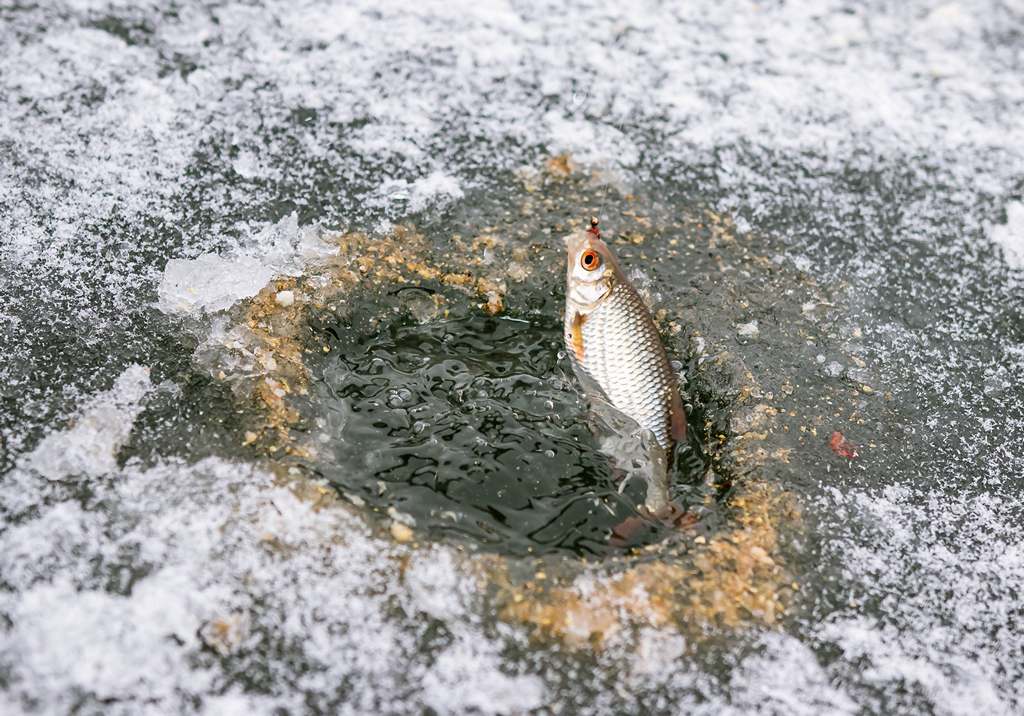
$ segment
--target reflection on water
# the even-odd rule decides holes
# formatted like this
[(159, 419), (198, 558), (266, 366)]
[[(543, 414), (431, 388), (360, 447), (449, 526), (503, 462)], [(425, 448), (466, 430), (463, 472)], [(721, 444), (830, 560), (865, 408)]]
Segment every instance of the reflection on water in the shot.
[[(464, 537), (510, 554), (566, 551), (578, 554), (601, 554), (661, 539), (668, 528), (641, 515), (648, 485), (644, 479), (625, 479), (646, 468), (638, 455), (621, 454), (611, 461), (601, 447), (628, 447), (628, 441), (594, 437), (593, 425), (574, 379), (560, 360), (561, 336), (557, 317), (524, 319), (477, 316), (423, 324), (397, 322), (370, 330), (350, 323), (327, 325), (331, 351), (313, 390), (325, 404), (322, 439), (330, 454), (320, 468), (345, 494), (357, 496), (379, 509), (393, 508), (415, 519), (419, 529)], [(699, 482), (705, 468), (696, 443), (683, 449), (682, 469), (673, 476), (672, 496), (681, 509), (700, 509), (707, 489)], [(613, 537), (613, 529), (625, 523), (630, 529)]]

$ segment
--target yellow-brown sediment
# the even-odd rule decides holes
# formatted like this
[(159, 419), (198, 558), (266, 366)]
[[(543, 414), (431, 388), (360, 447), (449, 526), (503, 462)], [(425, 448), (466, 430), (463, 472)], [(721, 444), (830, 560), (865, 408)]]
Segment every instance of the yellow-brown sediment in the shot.
[[(804, 289), (816, 301), (821, 299), (811, 281), (779, 272), (768, 257), (750, 251), (746, 241), (738, 238), (732, 220), (705, 210), (667, 219), (641, 215), (634, 199), (587, 183), (566, 155), (550, 159), (542, 169), (525, 176), (519, 217), (500, 226), (481, 227), (468, 236), (452, 235), (447, 252), (437, 252), (433, 244), (410, 227), (399, 227), (383, 238), (353, 232), (327, 237), (339, 245), (339, 254), (313, 267), (300, 279), (280, 279), (245, 306), (247, 325), (277, 360), (269, 381), (254, 389), (264, 414), (263, 443), (275, 455), (305, 450), (291, 438), (300, 415), (290, 402), (305, 389), (308, 378), (302, 355), (311, 348), (307, 331), (309, 308), (336, 310), (344, 316), (346, 300), (357, 300), (367, 290), (426, 284), (453, 290), (420, 298), (423, 321), (444, 317), (459, 292), (488, 313), (503, 312), (509, 284), (528, 280), (537, 264), (561, 268), (561, 252), (557, 237), (582, 226), (589, 216), (616, 202), (626, 205), (614, 241), (628, 243), (637, 260), (655, 262), (691, 251), (711, 255), (706, 261), (725, 278), (744, 271)], [(512, 577), (521, 562), (491, 555), (467, 557), (467, 564), (487, 581), (502, 618), (529, 626), (537, 635), (577, 644), (599, 645), (618, 631), (640, 624), (698, 634), (707, 629), (777, 624), (796, 587), (781, 554), (780, 535), (800, 530), (800, 513), (795, 497), (772, 484), (749, 477), (738, 482), (721, 509), (728, 513), (727, 527), (704, 538), (681, 538), (635, 555), (608, 561), (602, 569), (561, 557), (544, 569), (544, 577)], [(742, 468), (741, 473), (755, 476), (767, 463), (788, 464), (793, 448), (779, 444), (772, 434), (788, 429), (781, 419), (796, 416), (780, 407), (777, 398), (800, 388), (786, 381), (773, 397), (768, 379), (747, 369), (733, 344), (714, 334), (712, 327), (695, 325), (692, 333), (706, 336), (706, 364), (734, 377), (736, 414), (731, 435), (709, 434), (713, 462)], [(749, 296), (727, 279), (716, 283), (719, 299), (737, 316), (749, 308)], [(659, 323), (673, 334), (683, 330), (672, 316), (691, 322), (683, 307), (658, 313)], [(334, 500), (331, 489), (313, 485), (297, 490), (309, 500), (326, 505)], [(814, 440), (829, 416), (817, 415), (799, 429)], [(276, 291), (288, 289), (303, 297), (291, 307), (275, 301)], [(408, 541), (410, 534), (398, 527), (398, 541)], [(569, 216), (561, 209), (567, 205), (579, 209)], [(660, 232), (668, 241), (647, 241)]]
[(799, 524), (799, 512), (793, 497), (763, 482), (743, 486), (727, 505), (735, 517), (734, 527), (707, 540), (698, 539), (684, 555), (670, 552), (657, 561), (640, 562), (601, 576), (588, 576), (584, 584), (575, 579), (568, 584), (552, 586), (548, 581), (527, 580), (516, 584), (500, 572), (501, 562), (493, 564), (489, 580), (500, 586), (496, 597), (502, 618), (530, 625), (538, 636), (558, 638), (575, 645), (588, 644), (597, 646), (621, 629), (638, 626), (670, 628), (693, 634), (703, 633), (707, 628), (736, 628), (750, 624), (774, 625), (780, 617), (791, 594), (793, 581), (779, 554), (779, 527), (784, 524), (790, 529)]
[[(315, 449), (310, 445), (298, 445), (292, 431), (302, 416), (290, 401), (294, 396), (306, 394), (309, 375), (302, 355), (312, 349), (307, 331), (309, 309), (334, 309), (358, 289), (389, 288), (402, 285), (434, 284), (452, 289), (476, 300), (478, 308), (493, 316), (504, 311), (508, 281), (521, 282), (530, 276), (530, 248), (512, 244), (492, 229), (468, 240), (453, 235), (450, 252), (437, 252), (421, 233), (401, 225), (385, 236), (373, 237), (357, 232), (323, 236), (325, 241), (337, 243), (338, 254), (312, 267), (301, 278), (278, 278), (252, 298), (242, 303), (244, 324), (249, 328), (253, 351), (262, 358), (262, 370), (253, 387), (253, 396), (260, 409), (260, 419), (246, 433), (244, 443), (259, 445), (269, 453), (309, 457)], [(446, 297), (434, 292), (423, 303), (423, 320), (447, 314)], [(291, 290), (292, 302), (278, 301), (278, 293)]]
[[(497, 558), (484, 572), (495, 591), (498, 609), (503, 618), (530, 626), (537, 635), (577, 644), (598, 645), (618, 631), (638, 624), (698, 633), (708, 628), (734, 629), (750, 625), (776, 625), (799, 586), (786, 566), (780, 543), (782, 534), (798, 533), (802, 525), (797, 497), (775, 485), (755, 478), (770, 464), (789, 465), (794, 453), (790, 443), (780, 444), (777, 435), (789, 430), (783, 420), (776, 398), (790, 396), (799, 387), (785, 380), (775, 396), (749, 368), (730, 342), (732, 337), (701, 330), (699, 324), (690, 326), (692, 335), (701, 337), (707, 365), (733, 377), (730, 384), (737, 392), (734, 406), (739, 412), (728, 435), (710, 432), (714, 425), (707, 423), (713, 462), (747, 476), (737, 483), (722, 509), (728, 512), (728, 529), (693, 541), (680, 551), (676, 542), (657, 546), (642, 556), (621, 558), (619, 566), (597, 575), (593, 568), (563, 569), (548, 566), (546, 580), (511, 577), (504, 561)], [(792, 287), (805, 291), (809, 299), (824, 303), (820, 290), (807, 275), (782, 272), (769, 256), (755, 252), (748, 241), (738, 238), (732, 218), (704, 210), (671, 220), (675, 228), (639, 212), (629, 197), (619, 197), (627, 203), (612, 241), (634, 245), (641, 261), (655, 262), (689, 252), (709, 257), (705, 264), (728, 280), (714, 282), (722, 304), (738, 317), (752, 308), (747, 295), (729, 278), (744, 274), (771, 277), (776, 286), (765, 283), (766, 294)], [(528, 185), (523, 207), (532, 210), (550, 209), (554, 199)], [(669, 233), (662, 250), (647, 256), (647, 233)], [(668, 311), (656, 313), (660, 325), (673, 335), (683, 330)], [(573, 183), (549, 164), (546, 175), (560, 186)], [(580, 218), (593, 211), (585, 192), (579, 203)], [(584, 218), (564, 219), (565, 232), (581, 227)]]
[(545, 168), (548, 174), (554, 177), (561, 178), (565, 178), (569, 176), (573, 173), (574, 163), (568, 154), (563, 153), (550, 158), (545, 164)]
[(278, 292), (291, 290), (294, 296), (298, 282), (295, 278), (277, 279), (257, 294), (247, 305), (244, 319), (258, 345), (259, 352), (267, 358), (264, 362), (265, 373), (256, 383), (254, 389), (255, 398), (263, 408), (263, 420), (258, 432), (247, 434), (247, 442), (254, 442), (262, 437), (271, 454), (280, 450), (290, 454), (305, 454), (304, 450), (295, 445), (291, 437), (291, 428), (299, 419), (298, 411), (289, 405), (286, 398), (296, 392), (305, 393), (309, 375), (302, 357), (302, 348), (298, 340), (300, 327), (305, 324), (301, 299), (286, 306), (277, 301)]
[(521, 246), (512, 246), (502, 237), (484, 233), (468, 241), (457, 235), (451, 237), (451, 251), (441, 257), (422, 235), (408, 227), (398, 226), (389, 236), (372, 238), (360, 233), (345, 234), (337, 237), (341, 250), (333, 268), (335, 276), (341, 285), (352, 288), (365, 282), (371, 285), (405, 285), (431, 281), (460, 291), (481, 301), (478, 306), (492, 315), (504, 311), (504, 298), (509, 280), (521, 282), (530, 276), (529, 249)]
[(746, 622), (773, 625), (781, 615), (791, 594), (792, 577), (784, 567), (779, 550), (779, 529), (783, 526), (790, 530), (799, 527), (800, 513), (796, 500), (792, 495), (766, 483), (746, 483), (729, 502), (728, 506), (739, 526), (713, 538), (705, 549), (696, 551), (693, 564), (695, 575), (687, 583), (690, 595), (686, 618), (715, 626), (734, 627)]

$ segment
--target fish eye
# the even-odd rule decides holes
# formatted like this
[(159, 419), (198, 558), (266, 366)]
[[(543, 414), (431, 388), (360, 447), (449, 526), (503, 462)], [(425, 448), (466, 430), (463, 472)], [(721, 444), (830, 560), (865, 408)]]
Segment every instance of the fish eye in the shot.
[(580, 263), (583, 268), (588, 271), (596, 270), (601, 264), (601, 257), (594, 249), (587, 249), (581, 256)]

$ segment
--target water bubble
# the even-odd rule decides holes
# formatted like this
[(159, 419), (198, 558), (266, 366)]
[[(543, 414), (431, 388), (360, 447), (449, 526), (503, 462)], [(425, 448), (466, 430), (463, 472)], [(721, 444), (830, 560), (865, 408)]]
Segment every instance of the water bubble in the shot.
[(413, 398), (412, 392), (405, 388), (399, 388), (390, 390), (386, 401), (388, 406), (394, 408), (402, 407)]

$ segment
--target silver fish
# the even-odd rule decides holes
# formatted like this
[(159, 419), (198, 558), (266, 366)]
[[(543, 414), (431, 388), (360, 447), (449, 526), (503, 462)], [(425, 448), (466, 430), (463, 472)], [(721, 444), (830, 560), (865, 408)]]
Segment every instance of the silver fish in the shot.
[(643, 300), (627, 279), (615, 256), (602, 239), (595, 218), (589, 230), (577, 232), (567, 237), (567, 281), (564, 332), (565, 345), (583, 386), (592, 397), (605, 401), (639, 427), (639, 432), (650, 431), (656, 444), (651, 454), (655, 464), (655, 476), (648, 479), (648, 508), (655, 512), (668, 505), (666, 459), (675, 442), (686, 438), (686, 417), (679, 394), (677, 379), (672, 370), (655, 324)]

